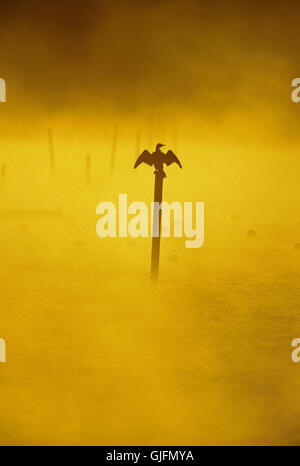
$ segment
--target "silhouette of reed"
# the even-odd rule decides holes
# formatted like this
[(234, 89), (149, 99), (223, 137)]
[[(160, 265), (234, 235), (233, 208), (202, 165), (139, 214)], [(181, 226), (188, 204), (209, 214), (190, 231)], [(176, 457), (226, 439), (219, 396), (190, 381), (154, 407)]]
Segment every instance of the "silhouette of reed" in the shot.
[(137, 159), (141, 152), (141, 132), (139, 131), (137, 131), (136, 137), (135, 154), (135, 160)]
[(116, 156), (118, 140), (118, 127), (116, 126), (115, 125), (114, 130), (112, 144), (111, 154), (110, 169), (110, 175), (113, 176), (115, 170)]
[(174, 122), (173, 131), (173, 146), (175, 151), (177, 151), (178, 147), (178, 122), (176, 121)]
[(54, 149), (53, 136), (52, 129), (50, 128), (48, 128), (48, 134), (49, 152), (50, 160), (51, 174), (53, 178), (55, 178), (56, 172), (55, 160)]
[(6, 165), (4, 164), (2, 164), (1, 169), (1, 186), (4, 187), (6, 179)]
[(89, 186), (91, 181), (91, 156), (88, 154), (86, 157), (86, 182), (87, 186)]
[(152, 147), (153, 136), (154, 124), (154, 114), (153, 110), (152, 110), (149, 117), (148, 133), (147, 138), (148, 139), (147, 142), (148, 147)]

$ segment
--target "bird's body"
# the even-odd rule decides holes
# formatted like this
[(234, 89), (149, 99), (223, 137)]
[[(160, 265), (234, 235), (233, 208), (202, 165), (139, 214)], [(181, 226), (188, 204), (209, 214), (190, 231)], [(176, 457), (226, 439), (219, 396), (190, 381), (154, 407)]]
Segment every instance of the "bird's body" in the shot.
[(145, 163), (151, 166), (155, 166), (155, 173), (160, 172), (163, 174), (163, 177), (167, 177), (163, 169), (165, 164), (168, 166), (173, 163), (177, 163), (181, 169), (182, 166), (179, 160), (175, 154), (170, 150), (166, 153), (163, 153), (160, 149), (164, 144), (157, 144), (155, 152), (151, 153), (146, 149), (138, 158), (135, 164), (134, 168), (137, 168), (140, 164)]

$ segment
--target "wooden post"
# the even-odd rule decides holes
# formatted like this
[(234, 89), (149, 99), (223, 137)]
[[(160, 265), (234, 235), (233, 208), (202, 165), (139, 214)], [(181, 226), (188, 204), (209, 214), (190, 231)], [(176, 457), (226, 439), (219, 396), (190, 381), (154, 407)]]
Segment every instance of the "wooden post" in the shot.
[(174, 126), (174, 139), (173, 143), (175, 152), (177, 151), (178, 141), (178, 125), (177, 121), (175, 121)]
[(6, 165), (4, 164), (2, 164), (1, 169), (1, 183), (2, 187), (4, 187), (6, 175)]
[(50, 159), (51, 173), (53, 178), (55, 178), (55, 160), (54, 151), (53, 136), (51, 128), (49, 128), (48, 131), (49, 150)]
[(163, 183), (164, 173), (161, 171), (156, 171), (155, 176), (154, 204), (153, 215), (152, 246), (151, 272), (151, 276), (152, 282), (157, 282), (159, 274), (160, 246), (162, 213), (161, 207), (163, 188)]
[(148, 130), (148, 141), (147, 143), (148, 147), (152, 147), (153, 132), (154, 126), (154, 114), (153, 110), (152, 110), (149, 117)]
[(90, 185), (91, 175), (91, 157), (92, 156), (88, 155), (86, 157), (86, 183), (88, 187)]
[(117, 148), (118, 134), (118, 128), (119, 127), (115, 126), (114, 130), (112, 146), (111, 157), (110, 175), (112, 176), (114, 172), (115, 167), (116, 155)]
[(135, 161), (140, 154), (141, 148), (141, 134), (139, 130), (136, 135), (136, 149), (135, 147), (136, 156)]

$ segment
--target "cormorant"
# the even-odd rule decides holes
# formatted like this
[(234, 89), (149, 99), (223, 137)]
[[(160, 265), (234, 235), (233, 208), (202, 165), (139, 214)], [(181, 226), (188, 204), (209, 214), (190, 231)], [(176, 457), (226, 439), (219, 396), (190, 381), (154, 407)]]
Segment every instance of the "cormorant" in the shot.
[(148, 150), (144, 150), (142, 154), (138, 158), (133, 168), (137, 168), (140, 164), (145, 163), (151, 166), (154, 165), (155, 169), (156, 169), (154, 173), (162, 172), (163, 178), (167, 177), (163, 169), (163, 165), (164, 163), (168, 166), (173, 163), (177, 163), (181, 169), (182, 166), (179, 160), (175, 154), (170, 150), (166, 153), (163, 153), (160, 148), (166, 146), (160, 143), (156, 145), (156, 151), (151, 154)]

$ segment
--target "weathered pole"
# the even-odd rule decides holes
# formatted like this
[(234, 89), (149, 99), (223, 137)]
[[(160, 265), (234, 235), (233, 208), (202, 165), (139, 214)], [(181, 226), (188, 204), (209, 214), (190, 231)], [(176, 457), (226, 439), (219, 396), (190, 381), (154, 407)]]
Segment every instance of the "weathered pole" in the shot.
[(141, 134), (139, 130), (136, 135), (136, 142), (135, 153), (136, 151), (135, 156), (135, 161), (138, 156), (139, 156), (140, 152), (141, 140)]
[(162, 213), (161, 204), (162, 202), (163, 184), (164, 173), (161, 171), (156, 171), (155, 176), (154, 202), (153, 214), (152, 231), (152, 247), (151, 270), (151, 276), (152, 282), (157, 282), (159, 275), (160, 248), (161, 231)]
[(173, 143), (175, 151), (176, 151), (178, 147), (177, 148), (178, 144), (178, 123), (179, 122), (175, 121), (173, 130), (174, 130), (173, 136), (174, 140)]
[(2, 187), (4, 187), (6, 175), (6, 165), (4, 164), (2, 164), (1, 169), (1, 183)]
[(55, 178), (55, 161), (54, 150), (53, 137), (52, 130), (50, 127), (48, 130), (49, 152), (50, 158), (51, 173), (53, 178)]
[(116, 126), (115, 125), (114, 129), (112, 145), (111, 154), (110, 173), (111, 177), (114, 173), (116, 157), (117, 146), (118, 138), (118, 127)]
[(88, 187), (90, 185), (91, 175), (91, 156), (88, 154), (86, 157), (86, 183)]

